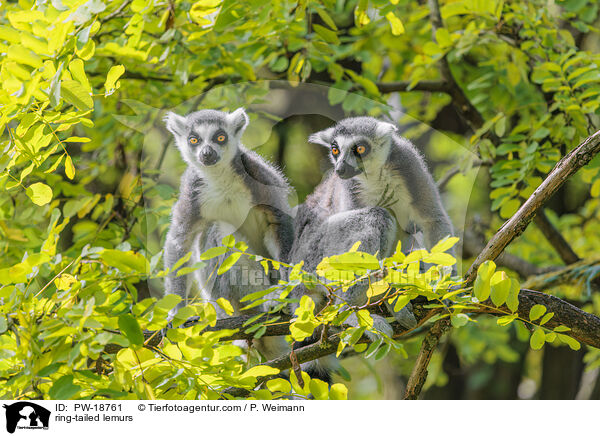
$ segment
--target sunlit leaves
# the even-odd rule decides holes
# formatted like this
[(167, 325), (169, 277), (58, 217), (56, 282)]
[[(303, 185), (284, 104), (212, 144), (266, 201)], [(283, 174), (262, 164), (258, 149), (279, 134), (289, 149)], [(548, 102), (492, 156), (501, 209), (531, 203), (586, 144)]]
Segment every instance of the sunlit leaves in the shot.
[(30, 185), (27, 189), (27, 194), (33, 203), (39, 206), (42, 206), (49, 203), (52, 199), (53, 193), (51, 188), (47, 185), (41, 182), (37, 182)]
[(538, 304), (535, 304), (531, 309), (529, 313), (529, 319), (533, 321), (537, 320), (538, 319), (543, 315), (546, 313), (546, 307), (542, 305)]
[(115, 90), (119, 88), (120, 84), (117, 80), (124, 74), (125, 70), (124, 65), (118, 65), (111, 67), (107, 75), (106, 80), (104, 84), (105, 92), (105, 96), (111, 95)]
[(496, 267), (495, 263), (492, 261), (487, 261), (479, 266), (478, 271), (477, 277), (474, 284), (474, 296), (480, 301), (484, 301), (488, 299), (491, 291), (490, 282), (491, 279)]
[(537, 350), (541, 349), (543, 346), (545, 342), (545, 334), (542, 328), (538, 327), (539, 328), (536, 328), (531, 336), (530, 341), (530, 345), (532, 349)]

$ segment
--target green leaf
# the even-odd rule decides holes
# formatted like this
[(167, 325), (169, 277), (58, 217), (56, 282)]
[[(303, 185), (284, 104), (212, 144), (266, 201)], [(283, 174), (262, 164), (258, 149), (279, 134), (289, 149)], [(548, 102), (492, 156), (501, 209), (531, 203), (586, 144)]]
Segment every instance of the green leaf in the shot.
[(505, 303), (510, 291), (511, 285), (511, 281), (504, 271), (500, 271), (495, 273), (492, 277), (491, 282), (491, 299), (494, 305), (498, 307)]
[(290, 382), (284, 379), (280, 378), (275, 378), (277, 379), (272, 379), (267, 381), (266, 385), (268, 389), (272, 392), (281, 392), (288, 393), (290, 392), (292, 388)]
[(440, 241), (431, 248), (430, 252), (433, 253), (437, 253), (444, 252), (451, 248), (459, 241), (459, 237), (452, 237), (448, 236)]
[(120, 84), (116, 81), (124, 74), (125, 70), (124, 65), (117, 65), (112, 67), (109, 71), (104, 85), (105, 91), (105, 96), (112, 94), (115, 90), (119, 88)]
[(227, 315), (231, 316), (234, 313), (234, 309), (230, 302), (224, 298), (221, 298), (217, 299), (217, 304), (225, 311)]
[(411, 300), (410, 296), (406, 295), (402, 295), (398, 296), (394, 305), (394, 312), (398, 312), (408, 304)]
[(347, 400), (348, 389), (345, 385), (338, 383), (331, 385), (329, 397), (332, 400)]
[(118, 317), (118, 325), (120, 330), (132, 344), (137, 345), (142, 345), (144, 341), (144, 336), (140, 327), (136, 319), (130, 314), (124, 314)]
[(81, 389), (81, 387), (73, 383), (74, 377), (70, 375), (64, 375), (54, 382), (48, 392), (49, 397), (54, 400), (67, 400), (73, 398)]
[(277, 289), (276, 287), (272, 287), (267, 289), (255, 292), (247, 295), (240, 299), (240, 302), (243, 302), (255, 300), (263, 297), (273, 292)]
[(423, 262), (439, 265), (446, 266), (451, 266), (456, 264), (456, 260), (451, 254), (447, 253), (431, 253), (423, 258)]
[(388, 354), (391, 349), (391, 345), (389, 343), (385, 343), (384, 345), (379, 348), (375, 355), (375, 360), (379, 360), (383, 358)]
[(529, 318), (532, 322), (533, 321), (539, 318), (546, 313), (546, 307), (542, 305), (538, 304), (535, 304), (531, 309), (529, 313)]
[(391, 29), (393, 35), (400, 35), (406, 32), (402, 22), (393, 12), (389, 12), (385, 16), (389, 23), (390, 23)]
[(65, 173), (68, 178), (72, 180), (74, 180), (73, 179), (75, 175), (75, 168), (72, 161), (71, 156), (67, 154), (65, 161)]
[(27, 188), (26, 193), (33, 203), (39, 206), (42, 206), (48, 203), (52, 200), (53, 194), (52, 189), (48, 185), (38, 182), (31, 185)]
[(558, 332), (564, 332), (572, 330), (568, 327), (563, 325), (561, 325), (554, 328), (553, 331)]
[(495, 263), (491, 261), (487, 261), (478, 267), (478, 273), (474, 285), (474, 295), (481, 303), (489, 298), (491, 290), (490, 285), (490, 281), (496, 267)]
[(549, 312), (544, 315), (539, 324), (542, 325), (543, 325), (549, 321), (554, 315), (554, 312)]
[(230, 234), (231, 235), (226, 235), (226, 236), (222, 238), (221, 243), (222, 245), (230, 248), (234, 246), (236, 241), (234, 236)]
[(124, 273), (137, 272), (144, 274), (150, 272), (150, 266), (148, 261), (142, 254), (131, 251), (122, 251), (114, 249), (105, 249), (100, 254), (100, 258), (108, 265), (118, 269)]
[(309, 383), (309, 388), (310, 392), (316, 400), (324, 400), (328, 399), (329, 387), (327, 383), (321, 380), (317, 379), (311, 379)]
[(259, 377), (279, 374), (281, 370), (265, 365), (258, 365), (249, 369), (240, 375), (239, 378), (242, 379), (250, 377)]
[(511, 314), (513, 315), (509, 315), (503, 316), (497, 319), (497, 324), (501, 326), (505, 326), (509, 324), (515, 320), (518, 316), (517, 314)]
[(518, 297), (520, 290), (520, 285), (518, 279), (510, 278), (510, 287), (509, 294), (506, 300), (506, 304), (511, 311), (514, 312), (518, 311), (519, 301)]
[(316, 33), (327, 42), (331, 44), (339, 45), (340, 43), (335, 31), (325, 28), (325, 27), (318, 24), (314, 24), (313, 27)]
[(459, 328), (467, 324), (469, 320), (469, 318), (466, 314), (460, 313), (459, 314), (455, 314), (451, 315), (451, 323), (453, 327), (458, 328)]
[(91, 87), (84, 70), (84, 62), (80, 59), (75, 59), (69, 63), (69, 69), (74, 79), (80, 83), (90, 94), (92, 91)]
[(61, 83), (61, 93), (64, 100), (71, 104), (81, 111), (90, 111), (93, 107), (93, 100), (89, 93), (79, 82), (72, 80), (63, 80)]
[(221, 255), (227, 252), (229, 248), (221, 246), (217, 246), (219, 247), (213, 247), (207, 250), (201, 254), (200, 258), (203, 260), (207, 260)]
[(563, 334), (557, 334), (557, 338), (564, 343), (568, 345), (571, 349), (576, 351), (580, 349), (581, 347), (580, 343), (578, 341), (571, 337)]
[(545, 338), (546, 336), (543, 330), (544, 329), (537, 327), (531, 336), (530, 341), (530, 345), (532, 349), (537, 350), (541, 349), (543, 346), (545, 342)]
[(364, 309), (362, 309), (358, 311), (357, 310), (356, 314), (359, 325), (363, 327), (369, 328), (373, 327), (373, 320), (368, 310)]
[(238, 260), (242, 255), (244, 253), (238, 252), (233, 252), (229, 257), (225, 259), (218, 269), (217, 272), (218, 276), (223, 274), (233, 267)]

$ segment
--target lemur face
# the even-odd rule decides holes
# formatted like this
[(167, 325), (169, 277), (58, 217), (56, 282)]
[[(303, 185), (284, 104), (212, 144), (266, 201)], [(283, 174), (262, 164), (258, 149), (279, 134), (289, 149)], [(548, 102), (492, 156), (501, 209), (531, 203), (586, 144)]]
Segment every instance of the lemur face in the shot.
[(357, 117), (342, 120), (332, 127), (309, 136), (309, 142), (320, 144), (330, 149), (330, 157), (337, 175), (344, 180), (363, 173), (367, 177), (376, 174), (385, 162), (389, 151), (392, 136), (397, 129), (394, 125), (368, 117)]
[(201, 169), (211, 167), (230, 162), (236, 154), (240, 141), (241, 136), (248, 123), (248, 117), (243, 109), (240, 108), (231, 113), (212, 110), (203, 110), (195, 112), (183, 117), (171, 112), (167, 113), (165, 119), (167, 128), (174, 136), (176, 144), (186, 162)]

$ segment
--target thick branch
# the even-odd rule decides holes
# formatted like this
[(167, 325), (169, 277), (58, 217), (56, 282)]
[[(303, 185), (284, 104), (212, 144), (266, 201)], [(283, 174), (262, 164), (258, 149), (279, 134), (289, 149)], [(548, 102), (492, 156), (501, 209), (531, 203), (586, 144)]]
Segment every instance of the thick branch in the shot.
[[(533, 290), (525, 289), (521, 289), (519, 296), (519, 302), (518, 313), (521, 318), (525, 319), (529, 319), (529, 312), (532, 307), (537, 304), (541, 304), (547, 308), (547, 312), (554, 312), (554, 316), (543, 326), (547, 328), (553, 328), (563, 324), (572, 330), (564, 333), (583, 343), (600, 349), (600, 318), (592, 314), (588, 313), (565, 301), (557, 297)], [(494, 313), (494, 310), (489, 309), (487, 313)]]
[(380, 92), (382, 93), (403, 92), (414, 91), (435, 92), (450, 93), (451, 89), (449, 83), (444, 80), (423, 80), (411, 86), (411, 81), (383, 82), (378, 82), (376, 85)]
[(557, 252), (565, 264), (568, 265), (578, 262), (580, 259), (567, 242), (559, 231), (555, 228), (546, 215), (543, 209), (540, 209), (537, 213), (535, 219), (535, 223), (537, 226)]
[(422, 344), (419, 354), (408, 381), (404, 398), (408, 400), (417, 400), (428, 375), (427, 369), (432, 356), (442, 336), (451, 324), (448, 318), (444, 318), (435, 322), (424, 338)]
[(600, 150), (600, 131), (598, 131), (560, 160), (545, 180), (534, 192), (519, 209), (501, 228), (491, 239), (472, 265), (465, 277), (466, 285), (474, 281), (478, 267), (486, 260), (494, 260), (514, 238), (518, 237), (525, 229), (545, 202), (560, 188), (565, 181), (593, 158)]

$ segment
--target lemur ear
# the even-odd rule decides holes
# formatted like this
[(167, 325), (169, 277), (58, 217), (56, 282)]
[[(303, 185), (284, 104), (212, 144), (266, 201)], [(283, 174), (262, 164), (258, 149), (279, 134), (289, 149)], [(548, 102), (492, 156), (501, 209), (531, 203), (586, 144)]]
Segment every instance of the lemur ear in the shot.
[(166, 125), (167, 130), (176, 136), (180, 136), (185, 134), (186, 122), (186, 118), (178, 115), (173, 112), (167, 112), (164, 118)]
[(243, 132), (247, 126), (249, 122), (249, 118), (244, 109), (242, 108), (238, 108), (233, 112), (227, 115), (227, 117), (233, 128), (236, 134)]
[(330, 126), (330, 128), (317, 132), (309, 136), (308, 142), (318, 144), (326, 147), (330, 147), (333, 138), (334, 128)]
[(393, 124), (387, 122), (379, 121), (376, 130), (376, 137), (382, 138), (391, 136), (396, 132), (398, 131), (398, 128)]

